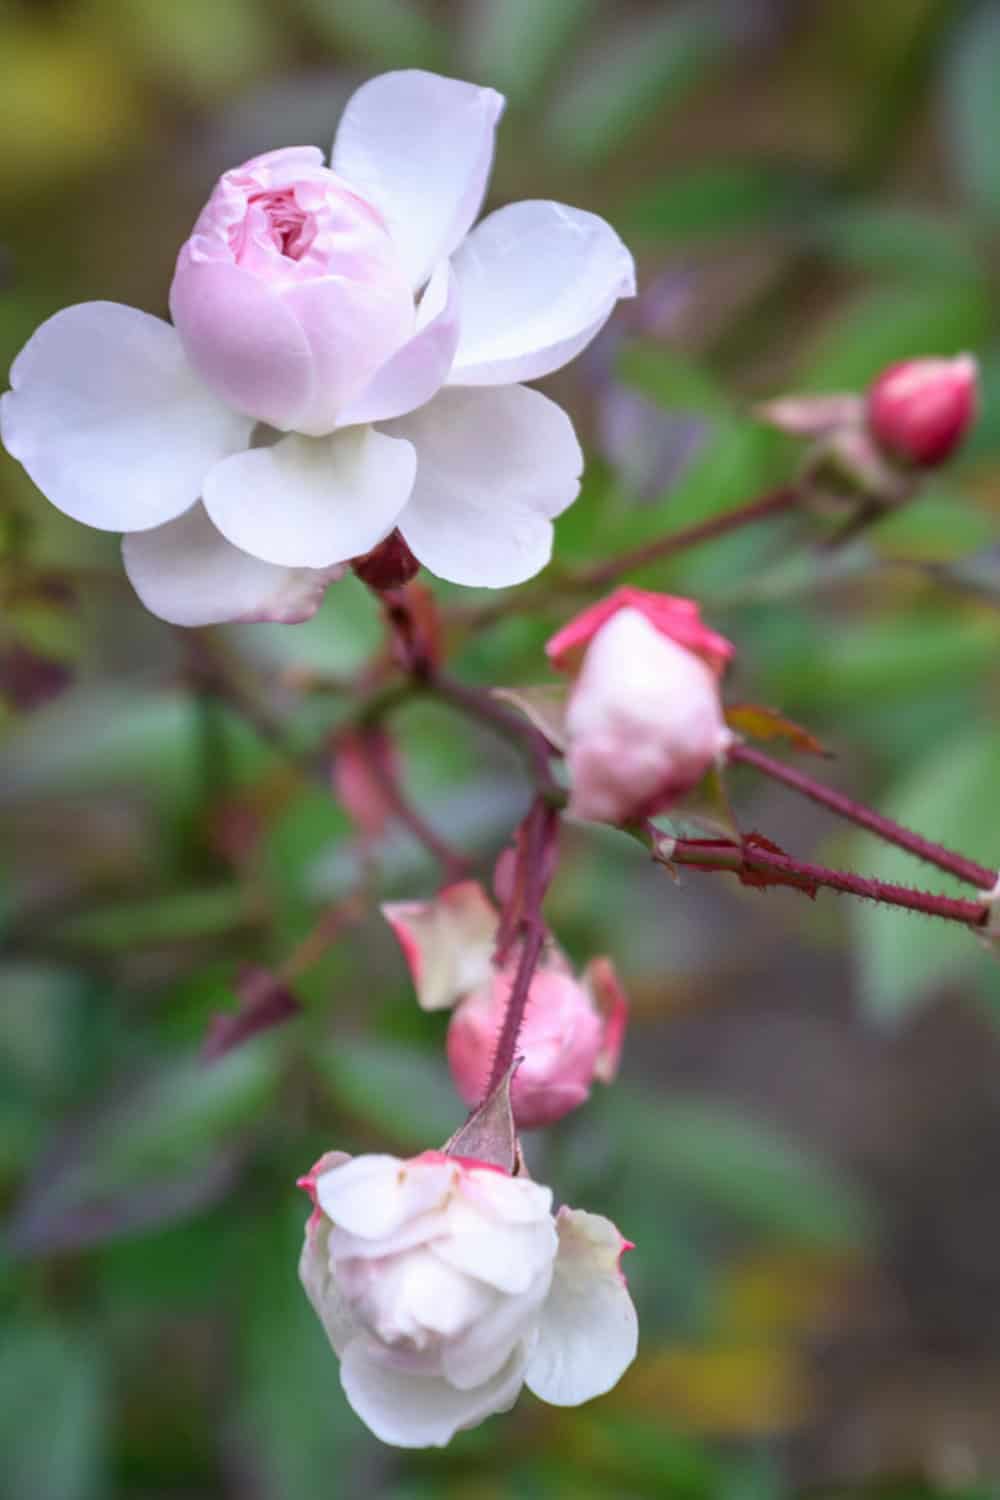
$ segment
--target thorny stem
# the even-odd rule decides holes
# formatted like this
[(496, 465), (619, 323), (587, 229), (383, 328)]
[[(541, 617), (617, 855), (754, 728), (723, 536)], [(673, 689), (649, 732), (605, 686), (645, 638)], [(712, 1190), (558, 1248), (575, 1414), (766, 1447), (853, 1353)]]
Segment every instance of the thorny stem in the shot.
[(558, 813), (540, 793), (532, 805), (524, 824), (524, 839), (519, 853), (524, 875), (517, 932), (521, 942), (515, 976), (507, 1003), (488, 1082), (484, 1096), (484, 1103), (500, 1084), (513, 1063), (532, 981), (545, 941), (546, 933), (541, 911), (547, 883), (548, 851), (557, 826)]
[(796, 487), (784, 487), (765, 494), (735, 509), (641, 545), (599, 564), (572, 572), (567, 579), (569, 587), (576, 589), (599, 588), (615, 581), (623, 574), (648, 564), (671, 556), (708, 541), (794, 508), (800, 503), (801, 495)]
[(838, 892), (974, 927), (985, 927), (991, 909), (985, 903), (952, 898), (797, 860), (787, 855), (744, 843), (740, 845), (714, 840), (672, 839), (652, 827), (646, 834), (656, 860), (669, 866), (683, 865), (710, 871), (726, 871), (742, 877), (755, 873), (777, 877), (776, 883), (797, 886), (811, 894), (816, 887), (829, 888)]
[(770, 757), (747, 745), (737, 744), (729, 751), (728, 760), (748, 765), (881, 838), (971, 885), (991, 891), (997, 883), (997, 873), (902, 826), (891, 819), (835, 790), (815, 781), (807, 774)]

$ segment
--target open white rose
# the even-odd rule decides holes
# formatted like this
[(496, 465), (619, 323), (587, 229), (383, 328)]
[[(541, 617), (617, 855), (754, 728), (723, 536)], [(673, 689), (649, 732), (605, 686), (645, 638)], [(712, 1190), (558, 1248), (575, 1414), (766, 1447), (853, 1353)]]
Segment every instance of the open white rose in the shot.
[(627, 1244), (609, 1219), (565, 1207), (553, 1218), (551, 1189), (486, 1163), (432, 1151), (407, 1161), (388, 1155), (349, 1156), (330, 1152), (303, 1181), (316, 1206), (307, 1226), (300, 1268), (302, 1283), (341, 1362), (341, 1381), (350, 1405), (381, 1441), (403, 1447), (443, 1446), (461, 1430), (513, 1405), (524, 1383), (544, 1401), (568, 1407), (609, 1391), (635, 1357), (638, 1321), (618, 1261)]
[(583, 459), (571, 423), (557, 405), (523, 385), (566, 364), (597, 334), (618, 298), (635, 292), (632, 256), (602, 218), (558, 203), (537, 200), (504, 206), (474, 227), (487, 187), (502, 97), (493, 90), (415, 70), (375, 77), (353, 95), (340, 122), (329, 165), (316, 146), (291, 147), (254, 158), (222, 176), (179, 255), (170, 298), (173, 325), (128, 306), (96, 301), (64, 309), (41, 326), (16, 359), (0, 410), (3, 443), (55, 506), (86, 525), (124, 533), (124, 567), (149, 610), (176, 625), (198, 625), (236, 619), (302, 620), (314, 613), (329, 581), (397, 528), (415, 558), (436, 575), (459, 584), (494, 587), (519, 583), (546, 565), (555, 518), (577, 495)]

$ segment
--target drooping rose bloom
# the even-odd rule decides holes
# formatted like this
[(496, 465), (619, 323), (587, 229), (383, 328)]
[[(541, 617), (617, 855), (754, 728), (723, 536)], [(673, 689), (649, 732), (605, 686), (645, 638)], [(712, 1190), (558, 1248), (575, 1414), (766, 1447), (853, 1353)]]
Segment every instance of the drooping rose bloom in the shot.
[(0, 410), (2, 442), (57, 508), (89, 525), (125, 533), (125, 569), (147, 608), (174, 624), (195, 625), (233, 619), (303, 620), (315, 612), (328, 583), (397, 528), (413, 555), (436, 575), (461, 584), (496, 587), (519, 583), (545, 566), (551, 551), (552, 519), (576, 497), (583, 458), (568, 418), (550, 400), (522, 385), (567, 363), (596, 334), (618, 299), (635, 291), (632, 258), (610, 227), (594, 215), (547, 201), (501, 207), (473, 228), (486, 190), (502, 98), (495, 91), (415, 70), (374, 78), (350, 98), (327, 167), (317, 147), (293, 147), (257, 157), (221, 177), (180, 254), (170, 296), (173, 325), (129, 307), (99, 301), (65, 309), (43, 324), (16, 359)]
[(577, 617), (548, 642), (547, 653), (555, 666), (575, 673), (565, 715), (566, 759), (571, 785), (569, 812), (584, 819), (620, 824), (664, 810), (692, 789), (734, 739), (725, 724), (717, 681), (732, 651), (730, 643), (702, 624), (696, 603), (625, 587)]
[(431, 1151), (407, 1161), (385, 1154), (352, 1158), (331, 1152), (301, 1181), (314, 1202), (300, 1264), (301, 1281), (340, 1361), (341, 1382), (351, 1407), (383, 1442), (403, 1447), (444, 1446), (456, 1433), (514, 1405), (523, 1384), (552, 1405), (575, 1406), (611, 1389), (636, 1355), (638, 1321), (618, 1262), (628, 1244), (607, 1218), (563, 1207), (553, 1218), (551, 1189), (487, 1163)]
[[(403, 949), (422, 1009), (430, 1011), (454, 1008), (447, 1035), (447, 1055), (455, 1088), (471, 1109), (483, 1100), (517, 965), (516, 948), (500, 971), (493, 968), (499, 918), (488, 896), (476, 881), (463, 881), (445, 888), (431, 901), (385, 903), (381, 908)], [(617, 1074), (629, 1006), (609, 958), (592, 959), (578, 980), (558, 946), (551, 940), (532, 979), (517, 1048), (520, 1061), (509, 1091), (514, 1118), (520, 1129), (552, 1124), (587, 1100), (593, 1082), (611, 1083)]]

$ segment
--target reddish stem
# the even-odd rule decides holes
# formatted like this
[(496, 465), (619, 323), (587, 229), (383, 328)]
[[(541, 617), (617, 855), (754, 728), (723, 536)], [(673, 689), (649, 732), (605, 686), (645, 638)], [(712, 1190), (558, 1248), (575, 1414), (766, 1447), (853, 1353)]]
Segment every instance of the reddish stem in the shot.
[(488, 1099), (504, 1078), (513, 1063), (532, 981), (545, 941), (546, 933), (541, 910), (546, 888), (549, 846), (558, 826), (558, 813), (540, 793), (536, 798), (525, 820), (521, 859), (523, 863), (523, 881), (515, 880), (515, 889), (520, 888), (520, 909), (517, 928), (521, 943), (517, 967), (507, 1003), (484, 1099)]
[(797, 488), (785, 487), (768, 493), (735, 509), (644, 544), (594, 566), (576, 571), (570, 575), (568, 582), (573, 588), (597, 588), (614, 581), (624, 573), (670, 556), (796, 507), (801, 498)]
[(770, 492), (733, 510), (643, 544), (600, 563), (544, 579), (514, 596), (513, 603), (503, 598), (499, 602), (456, 614), (467, 626), (486, 626), (508, 617), (513, 607), (520, 615), (537, 605), (545, 605), (560, 593), (590, 591), (612, 583), (631, 570), (680, 553), (687, 549), (797, 507), (801, 499), (799, 490), (789, 487)]
[(892, 844), (976, 887), (991, 891), (997, 883), (997, 873), (902, 826), (872, 809), (814, 780), (806, 774), (746, 745), (738, 744), (729, 751), (729, 760), (751, 765), (764, 774), (792, 788), (808, 798)]
[(982, 903), (948, 897), (797, 860), (787, 855), (748, 845), (729, 844), (723, 841), (673, 840), (653, 829), (654, 856), (667, 865), (677, 864), (713, 871), (726, 871), (742, 876), (749, 872), (773, 873), (781, 884), (797, 885), (808, 892), (817, 887), (829, 888), (842, 893), (976, 927), (986, 924), (990, 908)]
[(370, 749), (368, 764), (371, 773), (394, 816), (433, 857), (441, 864), (446, 884), (468, 877), (470, 864), (466, 857), (443, 840), (406, 797), (373, 736), (369, 734), (364, 737)]
[(433, 670), (424, 679), (430, 691), (461, 712), (485, 724), (503, 737), (520, 745), (527, 755), (532, 765), (538, 790), (550, 805), (562, 806), (566, 795), (551, 771), (552, 749), (544, 735), (516, 711), (506, 707), (486, 691), (462, 682), (448, 674)]

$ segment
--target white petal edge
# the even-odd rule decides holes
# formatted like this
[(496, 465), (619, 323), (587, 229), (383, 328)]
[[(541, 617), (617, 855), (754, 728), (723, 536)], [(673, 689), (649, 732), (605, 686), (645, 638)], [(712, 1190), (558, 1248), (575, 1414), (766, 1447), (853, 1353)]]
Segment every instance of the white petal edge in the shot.
[(590, 342), (609, 316), (618, 299), (636, 293), (633, 258), (614, 230), (599, 216), (551, 201), (529, 200), (505, 206), (486, 217), (469, 235), (453, 259), (461, 297), (463, 325), (448, 385), (492, 385), (537, 379), (567, 364)]
[(575, 1406), (608, 1391), (617, 1383), (636, 1355), (638, 1336), (637, 1316), (618, 1262), (627, 1245), (613, 1223), (602, 1216), (563, 1207), (557, 1217), (560, 1245), (551, 1287), (540, 1317), (539, 1333), (526, 1370), (526, 1384), (540, 1399), (557, 1406)]
[(470, 1390), (460, 1390), (441, 1377), (414, 1375), (387, 1367), (371, 1357), (365, 1339), (354, 1339), (345, 1350), (341, 1365), (341, 1381), (350, 1406), (375, 1435), (386, 1444), (407, 1448), (445, 1446), (458, 1431), (473, 1427), (490, 1415), (512, 1408), (523, 1384), (524, 1352), (518, 1347), (502, 1369), (488, 1381)]
[(415, 287), (422, 285), (435, 265), (459, 245), (479, 213), (492, 164), (495, 130), (505, 102), (496, 91), (420, 70), (406, 70), (378, 76), (360, 87), (347, 103), (333, 144), (332, 169), (381, 212)]
[(492, 1378), (507, 1361), (515, 1346), (520, 1342), (528, 1350), (534, 1343), (539, 1310), (550, 1285), (552, 1268), (549, 1264), (535, 1278), (525, 1293), (517, 1297), (503, 1296), (498, 1299), (491, 1313), (476, 1320), (457, 1338), (441, 1345), (442, 1372), (451, 1384), (463, 1389), (471, 1389)]
[(553, 537), (551, 519), (571, 504), (578, 494), (583, 458), (569, 418), (557, 405), (537, 392), (517, 385), (493, 390), (442, 390), (427, 406), (388, 425), (386, 431), (412, 442), (417, 452), (417, 478), (409, 501), (396, 523), (414, 554), (433, 574), (466, 586), (505, 587), (520, 583), (538, 573), (550, 560)]
[(358, 1324), (346, 1300), (338, 1288), (331, 1269), (328, 1249), (329, 1223), (319, 1214), (314, 1214), (307, 1223), (299, 1267), (300, 1280), (305, 1292), (325, 1331), (332, 1348), (339, 1357), (358, 1331)]
[(264, 561), (288, 567), (325, 568), (368, 552), (391, 531), (412, 490), (417, 458), (410, 443), (386, 436), (369, 427), (354, 427), (323, 437), (285, 436), (274, 444), (234, 455), (215, 465), (206, 476), (203, 493), (205, 507), (214, 524), (233, 545)]
[(452, 364), (459, 337), (459, 299), (456, 279), (448, 261), (442, 261), (435, 270), (423, 293), (417, 312), (417, 333), (377, 373), (367, 388), (338, 415), (338, 427), (382, 421), (406, 414), (427, 403), (443, 385)]
[(392, 1234), (407, 1222), (444, 1204), (458, 1169), (446, 1161), (413, 1163), (390, 1155), (371, 1154), (357, 1157), (317, 1178), (315, 1188), (317, 1204), (333, 1223), (354, 1235), (379, 1240)]
[(254, 421), (221, 403), (191, 370), (172, 325), (136, 309), (111, 302), (92, 302), (65, 308), (41, 325), (15, 360), (11, 370), (11, 390), (0, 400), (0, 435), (9, 453), (20, 461), (36, 485), (56, 507), (74, 519), (104, 531), (145, 531), (174, 518), (197, 501), (205, 474), (215, 462), (247, 446)]
[(137, 596), (152, 615), (177, 626), (198, 626), (235, 621), (269, 621), (292, 624), (310, 619), (321, 603), (327, 586), (341, 575), (344, 568), (337, 566), (323, 570), (287, 568), (264, 562), (231, 545), (214, 526), (200, 503), (183, 515), (151, 530), (125, 536), (122, 546), (124, 567)]
[(481, 1231), (456, 1232), (431, 1241), (429, 1247), (432, 1254), (450, 1267), (511, 1296), (522, 1296), (554, 1262), (557, 1248), (553, 1222), (550, 1217), (535, 1224), (484, 1224)]

